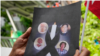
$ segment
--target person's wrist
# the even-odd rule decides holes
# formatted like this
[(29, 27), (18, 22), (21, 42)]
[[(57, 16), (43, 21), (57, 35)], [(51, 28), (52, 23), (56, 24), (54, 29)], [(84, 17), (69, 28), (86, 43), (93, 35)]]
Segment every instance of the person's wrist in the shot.
[(16, 56), (15, 53), (15, 49), (12, 49), (11, 54), (10, 52), (9, 56)]

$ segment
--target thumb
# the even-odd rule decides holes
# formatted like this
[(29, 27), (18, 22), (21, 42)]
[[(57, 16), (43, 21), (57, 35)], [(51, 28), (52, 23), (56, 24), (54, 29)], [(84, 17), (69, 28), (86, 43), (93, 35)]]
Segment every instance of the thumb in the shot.
[(30, 27), (29, 27), (26, 32), (22, 35), (21, 34), (20, 38), (28, 38), (31, 32), (32, 28)]
[(79, 56), (79, 50), (77, 49), (74, 56)]
[(90, 52), (87, 48), (83, 47), (82, 46), (82, 51), (80, 55), (81, 56), (89, 56), (90, 54)]

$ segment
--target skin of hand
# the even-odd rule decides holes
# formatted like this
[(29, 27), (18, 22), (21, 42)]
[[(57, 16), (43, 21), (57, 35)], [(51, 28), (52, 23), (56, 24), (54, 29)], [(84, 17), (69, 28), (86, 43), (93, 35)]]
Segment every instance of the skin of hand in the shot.
[(23, 56), (25, 52), (27, 42), (32, 29), (33, 28), (29, 27), (26, 32), (17, 39), (14, 44), (11, 52), (9, 55), (10, 56)]
[(77, 49), (74, 56), (90, 56), (90, 51), (84, 47), (82, 47), (82, 51), (83, 52), (79, 53), (79, 49), (78, 51)]

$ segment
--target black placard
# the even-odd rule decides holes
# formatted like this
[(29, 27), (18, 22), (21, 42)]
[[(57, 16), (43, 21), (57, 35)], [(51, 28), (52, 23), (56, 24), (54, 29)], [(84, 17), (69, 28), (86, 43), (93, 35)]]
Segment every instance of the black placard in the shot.
[(79, 47), (79, 36), (80, 26), (81, 10), (81, 2), (77, 2), (77, 3), (72, 4), (61, 7), (53, 8), (34, 8), (34, 14), (32, 26), (32, 30), (27, 44), (26, 50), (24, 56), (73, 56), (75, 54), (75, 50)]

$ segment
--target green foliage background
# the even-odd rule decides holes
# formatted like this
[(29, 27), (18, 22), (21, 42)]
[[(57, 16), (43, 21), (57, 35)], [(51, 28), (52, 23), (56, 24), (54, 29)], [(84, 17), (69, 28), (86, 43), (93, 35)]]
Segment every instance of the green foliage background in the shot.
[[(100, 56), (100, 43), (99, 45), (95, 45), (94, 39), (97, 39), (97, 37), (100, 37), (100, 19), (99, 19), (90, 11), (88, 11), (87, 18), (87, 20), (85, 30), (84, 36), (83, 45), (85, 47), (91, 52), (90, 56)], [(82, 2), (81, 7), (81, 13), (82, 13), (81, 17), (84, 18), (85, 14), (85, 11), (86, 7), (84, 6), (84, 2)], [(81, 23), (80, 26), (80, 40), (81, 38), (82, 31), (83, 25), (83, 23)], [(80, 41), (79, 39), (79, 45), (80, 43), (81, 39)]]
[(5, 21), (5, 27), (4, 25), (1, 29), (1, 36), (10, 36), (11, 27), (13, 27), (8, 23), (10, 22), (7, 15), (5, 10), (1, 9), (1, 16), (6, 18)]
[[(91, 52), (90, 56), (100, 56), (100, 43), (99, 45), (95, 45), (94, 39), (97, 39), (95, 38), (100, 37), (100, 21), (92, 12), (88, 11), (87, 18), (87, 20), (85, 30), (83, 44), (84, 48), (85, 47)], [(7, 16), (6, 12), (1, 10), (1, 16), (4, 16), (6, 18), (6, 22), (4, 27), (1, 28), (4, 29), (7, 31), (8, 31), (8, 33), (4, 31), (2, 33), (1, 31), (1, 36), (10, 36), (11, 27), (12, 26), (8, 24), (9, 22), (9, 20)], [(26, 18), (19, 15), (19, 16), (21, 19), (22, 24), (27, 28), (31, 26), (32, 24), (32, 20)], [(85, 14), (85, 11), (86, 7), (84, 6), (84, 2), (82, 2), (81, 7), (81, 13), (82, 13), (81, 17), (84, 18)], [(80, 45), (82, 31), (83, 25), (83, 23), (81, 23), (80, 26), (80, 38), (79, 43)]]
[[(1, 16), (4, 17), (5, 17), (5, 27), (4, 25), (1, 29), (1, 36), (6, 36), (10, 37), (11, 33), (10, 34), (12, 26), (13, 25), (9, 24), (10, 22), (8, 18), (7, 14), (5, 10), (1, 8)], [(32, 23), (32, 20), (31, 20), (20, 15), (17, 15), (20, 17), (20, 21), (24, 26), (27, 31), (28, 27), (31, 27)], [(9, 13), (12, 15), (15, 13), (11, 12)]]

